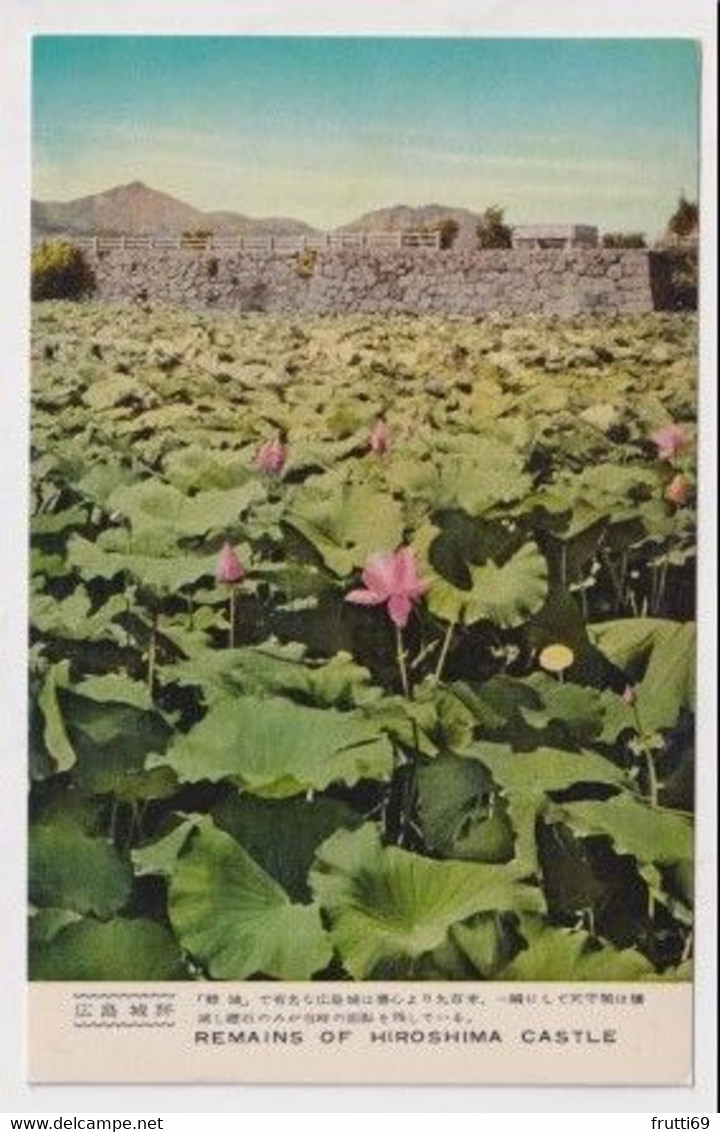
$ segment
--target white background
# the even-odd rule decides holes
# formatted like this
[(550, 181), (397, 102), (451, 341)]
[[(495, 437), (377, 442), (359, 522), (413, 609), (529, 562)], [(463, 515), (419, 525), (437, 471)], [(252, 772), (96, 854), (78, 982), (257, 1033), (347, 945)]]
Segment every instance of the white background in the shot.
[[(4, 1113), (123, 1114), (185, 1113), (175, 1128), (197, 1126), (196, 1113), (308, 1112), (653, 1113), (716, 1113), (716, 1022), (717, 877), (715, 856), (717, 747), (714, 731), (716, 679), (715, 598), (717, 320), (716, 315), (716, 99), (715, 2), (707, 0), (367, 0), (346, 8), (335, 2), (293, 0), (2, 0), (0, 46), (0, 417), (0, 801), (0, 1095)], [(415, 34), (497, 36), (679, 36), (703, 40), (702, 225), (702, 317), (700, 517), (701, 521), (699, 712), (698, 977), (696, 999), (695, 1087), (678, 1089), (427, 1087), (28, 1086), (25, 1082), (24, 976), (26, 685), (26, 548), (28, 413), (28, 322), (27, 279), (30, 183), (29, 102), (29, 36), (34, 33), (274, 34)], [(621, 1123), (621, 1127), (650, 1127), (649, 1119)], [(648, 1034), (648, 1042), (662, 1042), (663, 1034)]]

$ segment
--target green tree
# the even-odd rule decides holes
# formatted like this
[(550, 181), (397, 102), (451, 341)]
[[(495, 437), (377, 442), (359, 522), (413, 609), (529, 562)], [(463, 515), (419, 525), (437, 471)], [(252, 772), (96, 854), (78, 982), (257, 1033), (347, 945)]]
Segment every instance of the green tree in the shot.
[(490, 206), (485, 211), (477, 227), (477, 236), (480, 247), (485, 249), (494, 248), (508, 248), (512, 246), (512, 231), (504, 222), (504, 209), (497, 206)]
[(439, 235), (440, 249), (447, 249), (451, 248), (455, 242), (459, 232), (459, 222), (450, 216), (441, 220), (435, 227)]
[(699, 211), (698, 204), (687, 200), (683, 193), (680, 198), (676, 209), (669, 221), (668, 228), (674, 235), (681, 238), (690, 235), (698, 228), (699, 220)]

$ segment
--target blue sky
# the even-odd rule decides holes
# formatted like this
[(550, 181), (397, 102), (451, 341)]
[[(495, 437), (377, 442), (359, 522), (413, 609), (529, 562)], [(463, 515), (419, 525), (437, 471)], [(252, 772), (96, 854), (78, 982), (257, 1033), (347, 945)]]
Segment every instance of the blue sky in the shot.
[(393, 204), (444, 203), (478, 210), (500, 203), (510, 223), (565, 221), (596, 223), (603, 229), (643, 230), (652, 236), (662, 229), (681, 192), (696, 196), (699, 62), (696, 45), (690, 40), (600, 40), (368, 38), (41, 36), (33, 44), (33, 196), (42, 199), (67, 200), (137, 179), (203, 209), (229, 209), (254, 216), (293, 216), (324, 228), (344, 223), (367, 210)]

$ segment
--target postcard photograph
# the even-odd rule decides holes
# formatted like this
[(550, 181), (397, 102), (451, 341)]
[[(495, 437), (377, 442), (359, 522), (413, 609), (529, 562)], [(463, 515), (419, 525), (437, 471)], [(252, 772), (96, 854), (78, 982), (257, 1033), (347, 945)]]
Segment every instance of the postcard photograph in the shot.
[[(534, 987), (691, 988), (693, 957), (699, 47), (690, 39), (549, 39), (38, 35), (33, 42), (29, 932), (30, 984), (93, 985), (101, 1005), (104, 984), (192, 987), (195, 998), (230, 983), (280, 993), (285, 983), (351, 994), (355, 984), (515, 993)], [(221, 1023), (223, 1032), (295, 1031), (287, 1012)], [(444, 1032), (467, 1023), (408, 1018), (388, 1032)]]

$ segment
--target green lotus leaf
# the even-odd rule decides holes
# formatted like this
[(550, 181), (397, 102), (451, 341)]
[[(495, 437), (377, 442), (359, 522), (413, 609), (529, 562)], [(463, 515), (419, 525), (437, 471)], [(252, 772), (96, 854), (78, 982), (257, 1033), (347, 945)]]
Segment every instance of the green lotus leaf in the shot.
[(199, 445), (188, 445), (169, 453), (163, 462), (164, 475), (170, 484), (184, 492), (203, 490), (226, 490), (241, 486), (254, 474), (248, 463), (234, 451), (211, 450)]
[(168, 878), (173, 875), (180, 855), (192, 831), (201, 819), (199, 815), (191, 815), (182, 817), (172, 829), (156, 840), (131, 850), (130, 855), (136, 876), (163, 876)]
[(420, 823), (428, 848), (442, 857), (482, 861), (489, 863), (506, 862), (513, 858), (515, 837), (513, 828), (502, 804), (496, 800), (491, 806), (492, 782), (490, 775), (479, 763), (451, 756), (443, 756), (432, 764), (420, 767), (417, 772), (418, 795)]
[(222, 651), (205, 652), (192, 660), (175, 665), (172, 676), (181, 684), (201, 686), (207, 703), (228, 695), (269, 695), (282, 694), (307, 705), (348, 708), (371, 702), (381, 695), (380, 690), (371, 686), (369, 671), (356, 663), (348, 653), (339, 652), (327, 661), (315, 661), (307, 657), (304, 647), (296, 643), (282, 645), (275, 641), (268, 641), (261, 645)]
[[(474, 978), (478, 975), (485, 980), (502, 978), (502, 970), (511, 959), (517, 954), (522, 942), (515, 927), (515, 915), (503, 916), (496, 913), (483, 913), (463, 923), (455, 924), (450, 930), (450, 936), (453, 946), (471, 965), (472, 971), (469, 977)], [(467, 974), (457, 974), (457, 978), (468, 978)]]
[(508, 791), (556, 792), (565, 790), (580, 783), (597, 783), (619, 787), (627, 784), (624, 772), (609, 760), (591, 751), (570, 752), (562, 749), (541, 747), (529, 752), (515, 752), (509, 745), (489, 742), (477, 742), (461, 750), (462, 757), (476, 759), (488, 769), (496, 783)]
[(563, 804), (557, 816), (568, 824), (575, 834), (582, 836), (606, 836), (610, 838), (617, 853), (631, 855), (641, 862), (650, 862), (659, 865), (668, 865), (691, 861), (693, 854), (693, 824), (690, 816), (670, 810), (653, 807), (624, 793), (603, 801), (583, 801)]
[(111, 793), (124, 800), (133, 801), (144, 798), (160, 798), (172, 793), (176, 786), (176, 779), (168, 767), (147, 772), (144, 765), (148, 754), (164, 752), (171, 733), (171, 727), (158, 712), (139, 709), (132, 704), (98, 700), (62, 690), (60, 697), (66, 730), (76, 755), (76, 764), (73, 768), (74, 779), (82, 788), (96, 794)]
[(561, 683), (545, 673), (539, 672), (529, 677), (526, 682), (541, 697), (542, 705), (537, 708), (521, 707), (521, 712), (528, 724), (535, 728), (542, 729), (557, 721), (563, 724), (570, 735), (582, 742), (589, 742), (598, 737), (603, 730), (604, 708), (602, 695), (595, 689), (568, 682)]
[(438, 575), (434, 578), (427, 599), (430, 611), (445, 621), (458, 621), (469, 625), (486, 618), (502, 629), (517, 627), (524, 622), (543, 605), (548, 591), (548, 571), (546, 561), (533, 542), (527, 542), (502, 566), (491, 560), (480, 566), (469, 566), (472, 587), (467, 590), (458, 588)]
[(429, 459), (408, 459), (403, 452), (396, 457), (392, 453), (384, 465), (384, 470), (386, 481), (393, 491), (400, 493), (406, 498), (413, 501), (420, 499), (428, 503), (434, 502), (438, 494), (439, 473), (436, 465)]
[(504, 980), (578, 982), (632, 981), (655, 976), (654, 969), (648, 960), (633, 948), (621, 950), (608, 943), (602, 943), (581, 930), (571, 930), (549, 926), (537, 917), (524, 916), (521, 923), (521, 930), (528, 946), (503, 968), (499, 976)]
[[(567, 519), (560, 536), (567, 542), (580, 538), (593, 527), (600, 531), (605, 522), (617, 523), (635, 520), (642, 514), (643, 506), (642, 500), (660, 491), (661, 481), (658, 470), (637, 465), (621, 465), (601, 461), (598, 465), (586, 467), (579, 473), (573, 472), (571, 479), (560, 478), (542, 488), (534, 494), (532, 502), (550, 513), (567, 512)], [(589, 538), (596, 541), (596, 531)]]
[(342, 801), (318, 795), (310, 805), (305, 798), (265, 799), (238, 793), (226, 798), (213, 808), (212, 817), (216, 826), (233, 836), (263, 869), (278, 882), (292, 899), (305, 902), (313, 899), (308, 884), (308, 872), (318, 846), (339, 828), (352, 829), (361, 824), (363, 818)]
[(107, 501), (114, 490), (121, 486), (125, 486), (138, 481), (138, 473), (130, 467), (116, 461), (112, 462), (106, 462), (102, 461), (92, 465), (87, 472), (75, 481), (75, 489), (89, 500), (107, 510)]
[(46, 553), (37, 547), (31, 547), (30, 556), (30, 573), (31, 585), (33, 589), (41, 589), (45, 587), (48, 581), (64, 577), (68, 574), (68, 570), (64, 554), (58, 554)]
[(433, 757), (438, 753), (439, 721), (437, 706), (433, 699), (421, 695), (411, 701), (400, 695), (392, 696), (385, 695), (365, 707), (364, 712), (366, 717), (378, 730), (383, 732), (402, 745), (429, 758)]
[(636, 618), (602, 623), (589, 626), (590, 635), (599, 649), (614, 663), (627, 672), (629, 684), (638, 682), (636, 708), (643, 730), (651, 731), (674, 726), (682, 709), (694, 710), (696, 651), (695, 624), (690, 622), (682, 623), (653, 618)]
[(154, 534), (158, 528), (170, 528), (177, 538), (204, 535), (213, 530), (222, 530), (237, 523), (241, 515), (254, 503), (265, 497), (265, 488), (257, 478), (233, 489), (205, 491), (189, 498), (172, 485), (159, 481), (147, 480), (118, 488), (109, 496), (108, 507), (126, 516), (136, 534), (148, 529)]
[(172, 768), (182, 782), (216, 781), (231, 778), (253, 793), (266, 797), (285, 797), (311, 790), (322, 790), (335, 781), (353, 785), (364, 778), (388, 780), (393, 768), (392, 746), (386, 736), (358, 712), (306, 707), (278, 697), (264, 699), (253, 696), (243, 696), (237, 699), (222, 699), (212, 706), (205, 717), (188, 732), (173, 739), (165, 758), (149, 760), (148, 766)]
[(451, 927), (483, 911), (541, 909), (540, 891), (520, 883), (508, 866), (430, 860), (396, 847), (383, 848), (376, 827), (367, 824), (354, 832), (338, 832), (320, 847), (309, 879), (317, 901), (329, 916), (333, 941), (349, 974), (358, 979), (380, 977), (391, 970), (396, 977), (412, 978), (431, 954), (446, 944)]
[(609, 506), (615, 522), (620, 518), (618, 503), (622, 501), (632, 501), (640, 493), (650, 495), (656, 492), (661, 481), (661, 474), (657, 468), (603, 462), (596, 465), (587, 466), (573, 480), (576, 496), (587, 499), (594, 506), (601, 507)]
[(29, 889), (31, 901), (39, 907), (58, 907), (83, 914), (89, 912), (106, 919), (126, 904), (129, 898), (131, 886), (131, 870), (112, 844), (102, 838), (91, 837), (65, 824), (49, 822), (31, 827), (29, 838)]
[(33, 539), (59, 534), (72, 529), (85, 526), (88, 521), (88, 506), (76, 505), (53, 512), (44, 512), (33, 516), (31, 520), (31, 534)]
[(329, 964), (332, 952), (329, 939), (322, 926), (318, 907), (313, 904), (292, 903), (281, 886), (267, 874), (231, 836), (217, 829), (207, 820), (195, 832), (178, 862), (170, 882), (169, 913), (172, 924), (183, 949), (204, 966), (213, 978), (239, 981), (257, 973), (274, 979), (307, 980)]
[(597, 783), (618, 788), (626, 784), (623, 772), (608, 760), (593, 752), (585, 750), (575, 753), (560, 749), (541, 747), (529, 752), (515, 752), (509, 745), (482, 741), (471, 745), (458, 752), (462, 757), (479, 761), (490, 773), (494, 782), (501, 788), (515, 836), (515, 856), (519, 867), (526, 876), (537, 873), (539, 866), (536, 833), (536, 824), (539, 816), (547, 807), (548, 793), (565, 790), (583, 783)]
[(106, 703), (110, 702), (128, 704), (142, 710), (152, 710), (152, 703), (147, 683), (133, 679), (124, 673), (106, 673), (101, 676), (89, 676), (74, 686), (73, 690), (78, 694), (101, 703)]
[(438, 508), (459, 507), (470, 516), (480, 515), (500, 503), (507, 503), (523, 497), (532, 485), (531, 477), (523, 471), (523, 457), (510, 446), (484, 437), (468, 436), (464, 451), (457, 454), (448, 454), (441, 463), (440, 476), (435, 503)]
[(106, 377), (92, 382), (83, 395), (84, 402), (93, 410), (100, 411), (120, 405), (132, 399), (140, 399), (148, 392), (137, 379), (126, 374), (116, 373)]
[(69, 925), (81, 919), (80, 914), (71, 910), (62, 908), (39, 908), (31, 907), (28, 925), (28, 938), (30, 943), (48, 943), (63, 929)]
[(631, 705), (625, 701), (620, 693), (606, 688), (601, 694), (603, 707), (603, 728), (598, 740), (605, 744), (615, 744), (622, 732), (637, 731), (637, 720)]
[(118, 615), (126, 611), (126, 601), (122, 595), (112, 595), (96, 612), (91, 612), (92, 604), (90, 597), (81, 584), (68, 596), (60, 600), (51, 595), (33, 594), (31, 601), (31, 623), (37, 631), (46, 635), (71, 640), (108, 640), (119, 642), (124, 639), (123, 630), (114, 622)]
[(378, 551), (393, 551), (401, 544), (403, 531), (403, 518), (401, 505), (390, 495), (379, 491), (364, 483), (342, 482), (328, 475), (329, 483), (310, 483), (293, 494), (291, 507), (285, 518), (287, 523), (308, 541), (333, 573), (342, 577), (363, 566), (371, 553)]
[(69, 681), (69, 661), (62, 661), (50, 667), (45, 677), (44, 682), (38, 697), (38, 705), (44, 717), (43, 739), (48, 752), (52, 756), (58, 772), (68, 771), (75, 763), (76, 755), (73, 746), (68, 736), (63, 715), (58, 698), (58, 688), (66, 688)]
[(124, 516), (135, 530), (149, 526), (178, 527), (188, 497), (175, 487), (160, 480), (145, 479), (130, 484), (118, 486), (110, 495), (107, 501), (108, 509)]
[(542, 704), (539, 694), (525, 681), (505, 675), (495, 675), (478, 687), (459, 681), (451, 685), (453, 693), (471, 713), (482, 729), (490, 732), (505, 731), (516, 734), (522, 731), (525, 721), (525, 712), (539, 710)]
[(176, 551), (172, 556), (166, 557), (153, 554), (127, 553), (107, 549), (80, 536), (73, 536), (68, 545), (68, 563), (79, 571), (82, 577), (92, 581), (97, 578), (111, 579), (120, 574), (129, 574), (140, 584), (157, 591), (174, 593), (184, 587), (193, 585), (201, 579), (214, 577), (217, 564), (217, 554), (201, 556), (188, 553), (183, 554)]
[(146, 919), (117, 918), (103, 923), (89, 919), (70, 924), (54, 936), (50, 942), (31, 945), (29, 957), (29, 978), (36, 981), (133, 981), (172, 981), (188, 978), (179, 950), (170, 933), (162, 925)]

